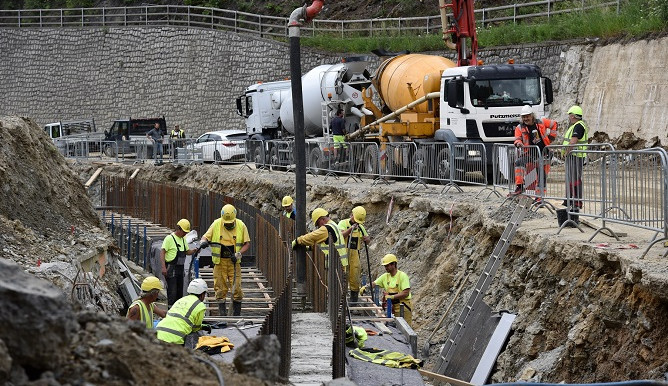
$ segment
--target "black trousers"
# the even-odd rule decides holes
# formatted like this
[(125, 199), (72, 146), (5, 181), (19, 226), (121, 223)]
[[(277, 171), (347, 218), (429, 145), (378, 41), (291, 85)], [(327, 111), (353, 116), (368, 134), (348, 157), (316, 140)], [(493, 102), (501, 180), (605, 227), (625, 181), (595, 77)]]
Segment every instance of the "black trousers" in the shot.
[(167, 287), (168, 307), (170, 307), (179, 299), (183, 296), (184, 269), (184, 265), (168, 264), (167, 267), (167, 275), (166, 279), (167, 283)]

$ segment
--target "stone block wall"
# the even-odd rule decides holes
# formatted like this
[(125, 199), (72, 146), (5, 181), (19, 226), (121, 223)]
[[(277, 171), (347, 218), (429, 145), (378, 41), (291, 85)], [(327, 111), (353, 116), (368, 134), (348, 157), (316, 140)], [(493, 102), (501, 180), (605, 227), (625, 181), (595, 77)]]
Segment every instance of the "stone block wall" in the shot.
[[(289, 45), (277, 41), (223, 31), (169, 27), (137, 27), (133, 28), (82, 28), (0, 29), (0, 115), (29, 116), (41, 124), (62, 120), (94, 118), (100, 130), (106, 129), (117, 118), (165, 116), (169, 127), (179, 123), (191, 137), (212, 129), (243, 128), (243, 121), (236, 113), (236, 99), (248, 85), (258, 81), (275, 81), (289, 78)], [(513, 58), (516, 63), (534, 63), (540, 66), (544, 75), (552, 79), (555, 93), (555, 101), (549, 110), (549, 116), (559, 121), (562, 128), (567, 125), (566, 111), (574, 102), (582, 105), (593, 132), (604, 131), (613, 139), (628, 130), (645, 139), (657, 136), (665, 142), (668, 111), (666, 95), (668, 74), (662, 68), (668, 58), (668, 50), (660, 50), (668, 41), (665, 37), (656, 41), (643, 41), (605, 46), (585, 41), (534, 44), (481, 50), (478, 57), (486, 63), (503, 63)], [(317, 65), (337, 63), (344, 54), (325, 53), (302, 47), (301, 56), (302, 74)], [(640, 53), (648, 50), (660, 56), (648, 63)], [(430, 53), (454, 58), (453, 50)], [(373, 70), (378, 64), (377, 60), (369, 66)]]

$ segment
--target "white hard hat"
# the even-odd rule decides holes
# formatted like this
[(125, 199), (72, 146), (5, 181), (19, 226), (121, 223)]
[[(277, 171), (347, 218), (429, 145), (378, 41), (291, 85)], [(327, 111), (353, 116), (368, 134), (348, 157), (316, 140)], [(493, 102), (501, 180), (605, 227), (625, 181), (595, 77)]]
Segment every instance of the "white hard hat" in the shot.
[(521, 114), (519, 115), (523, 116), (525, 115), (529, 115), (533, 114), (533, 113), (532, 109), (530, 105), (525, 105), (522, 107)]
[(202, 279), (193, 279), (188, 286), (187, 291), (190, 294), (199, 295), (205, 292), (207, 292), (208, 288), (206, 282)]

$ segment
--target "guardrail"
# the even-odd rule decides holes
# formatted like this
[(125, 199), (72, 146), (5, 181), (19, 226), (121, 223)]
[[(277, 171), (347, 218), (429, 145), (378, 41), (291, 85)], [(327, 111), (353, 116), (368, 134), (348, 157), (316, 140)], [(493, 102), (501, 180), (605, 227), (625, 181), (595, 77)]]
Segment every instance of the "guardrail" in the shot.
[[(288, 37), (287, 25), (289, 17), (277, 17), (216, 8), (174, 5), (152, 5), (151, 6), (53, 9), (0, 10), (0, 28), (118, 27), (161, 26), (176, 26), (230, 31), (240, 33), (256, 34), (262, 37)], [(440, 15), (421, 17), (385, 18), (354, 20), (328, 20), (316, 19), (301, 28), (302, 34), (314, 36), (325, 35), (342, 37), (340, 38), (429, 34), (442, 34)], [(510, 22), (516, 24), (525, 19), (548, 18), (559, 14), (584, 11), (590, 9), (615, 7), (618, 14), (621, 6), (621, 0), (610, 1), (588, 0), (574, 1), (562, 0), (544, 0), (528, 3), (486, 8), (475, 10), (477, 24), (483, 28)]]

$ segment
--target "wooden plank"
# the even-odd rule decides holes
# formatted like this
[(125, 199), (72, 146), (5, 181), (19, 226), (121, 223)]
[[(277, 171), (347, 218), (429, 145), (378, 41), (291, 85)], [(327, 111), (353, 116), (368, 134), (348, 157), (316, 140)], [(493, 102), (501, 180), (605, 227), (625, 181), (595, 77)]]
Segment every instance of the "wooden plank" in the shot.
[[(257, 277), (253, 277), (253, 278), (256, 282), (259, 288), (263, 290), (266, 290), (266, 288), (263, 284), (262, 281), (261, 283)], [(268, 293), (265, 292), (264, 295), (265, 299), (266, 299), (270, 300), (271, 298)], [(273, 309), (273, 302), (270, 306), (270, 309)], [(254, 274), (253, 276), (255, 276)]]
[[(599, 229), (599, 226), (598, 226), (580, 216), (579, 221), (579, 222), (588, 227), (595, 230)], [(625, 237), (629, 235), (625, 232), (618, 231), (613, 229), (613, 230), (618, 237)], [(610, 237), (614, 237), (607, 229), (603, 229), (600, 233), (602, 233)]]
[[(379, 322), (394, 320), (392, 319), (394, 318), (373, 318), (369, 321), (373, 321), (376, 328), (385, 334), (392, 335), (392, 331), (384, 324)], [(382, 320), (373, 320), (375, 319), (384, 319)]]
[(473, 386), (473, 384), (465, 381), (460, 380), (443, 375), (435, 373), (422, 369), (418, 369), (418, 372), (422, 375), (428, 378), (443, 382), (446, 382), (456, 386)]
[(101, 173), (103, 169), (100, 166), (94, 173), (85, 184), (85, 188), (89, 188), (94, 182)]

